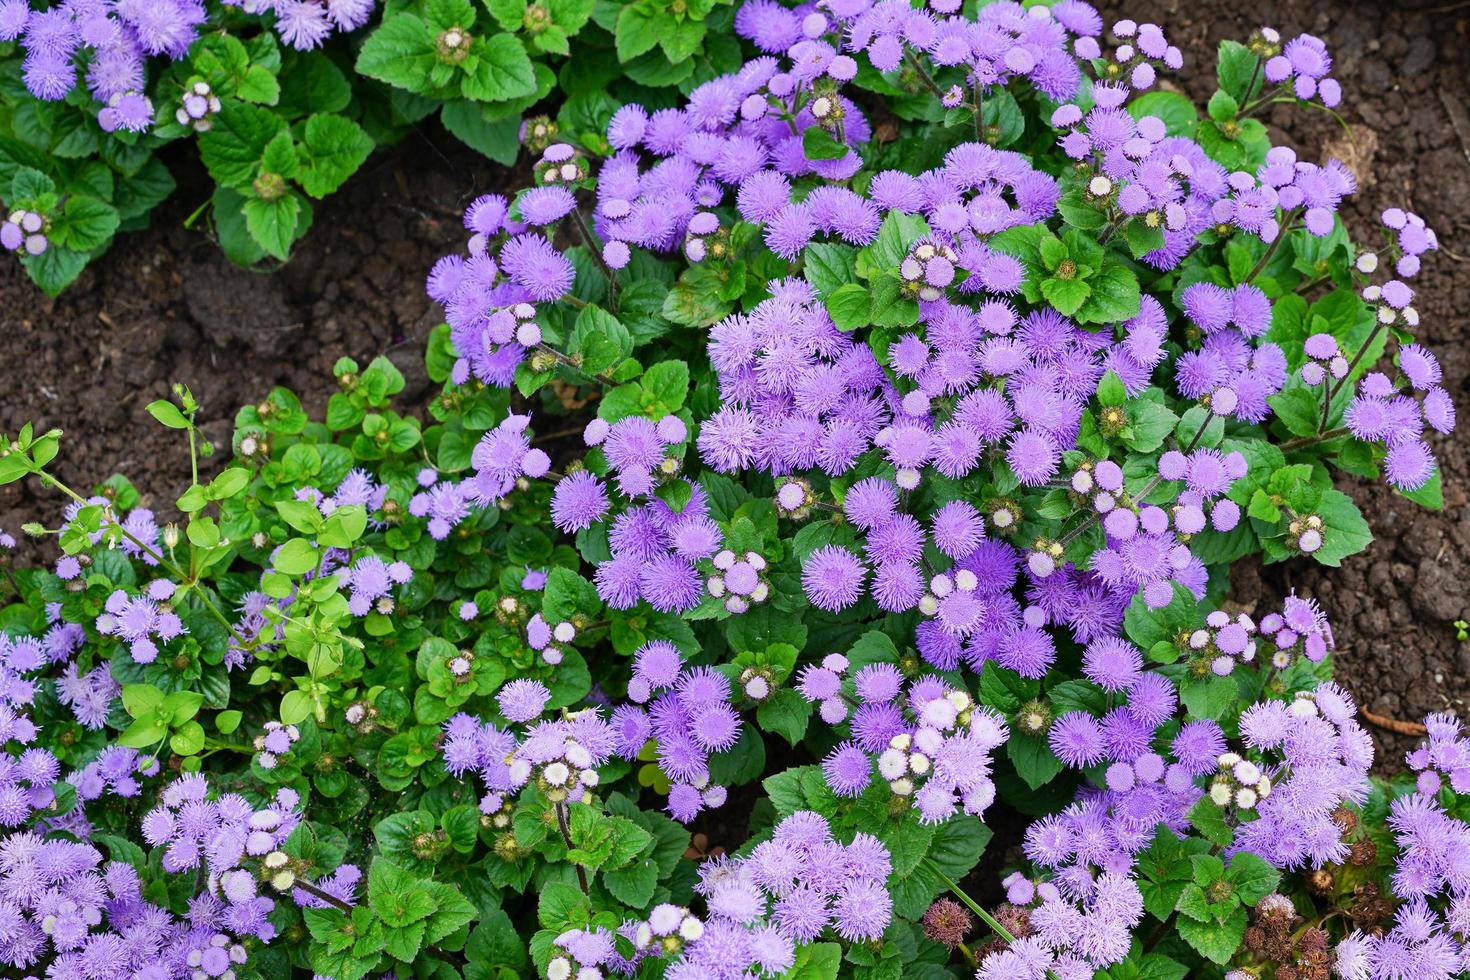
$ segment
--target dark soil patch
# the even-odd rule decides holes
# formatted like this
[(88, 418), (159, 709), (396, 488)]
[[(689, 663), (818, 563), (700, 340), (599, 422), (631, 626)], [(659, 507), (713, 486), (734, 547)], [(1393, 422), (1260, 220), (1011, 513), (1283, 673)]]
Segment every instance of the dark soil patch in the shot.
[[(183, 188), (155, 217), (153, 229), (124, 239), (57, 302), (45, 301), (12, 262), (0, 262), (0, 322), (11, 384), (0, 392), (0, 431), (27, 420), (68, 430), (57, 472), (83, 486), (119, 471), (133, 479), (153, 506), (162, 508), (187, 479), (188, 461), (176, 436), (152, 424), (142, 407), (178, 380), (190, 385), (206, 406), (207, 434), (226, 444), (234, 408), (285, 384), (318, 414), (333, 387), (330, 366), (342, 354), (364, 361), (386, 351), (404, 371), (415, 396), (428, 391), (421, 364), (422, 340), (438, 318), (421, 287), (431, 262), (463, 240), (458, 214), (474, 194), (498, 188), (504, 174), (439, 132), (386, 152), (340, 194), (318, 207), (314, 228), (292, 263), (271, 276), (229, 266), (206, 235), (180, 227), (205, 192), (201, 175), (184, 159), (172, 161)], [(1274, 131), (1311, 160), (1333, 155), (1352, 165), (1362, 185), (1347, 214), (1358, 238), (1376, 242), (1376, 214), (1396, 205), (1420, 212), (1438, 232), (1443, 245), (1418, 280), (1421, 338), (1438, 352), (1462, 418), (1470, 414), (1470, 320), (1456, 302), (1470, 293), (1470, 7), (1433, 0), (1412, 4), (1247, 0), (1133, 0), (1101, 4), (1105, 16), (1157, 21), (1186, 54), (1186, 70), (1171, 78), (1202, 102), (1213, 88), (1214, 45), (1222, 37), (1242, 38), (1264, 22), (1288, 36), (1306, 30), (1325, 38), (1336, 58), (1352, 140), (1325, 114), (1290, 109), (1270, 118)], [(1452, 622), (1470, 615), (1470, 431), (1469, 421), (1452, 437), (1435, 441), (1445, 476), (1446, 510), (1429, 513), (1369, 481), (1347, 480), (1379, 539), (1337, 571), (1296, 562), (1257, 571), (1248, 561), (1235, 569), (1235, 597), (1266, 611), (1288, 587), (1318, 597), (1331, 616), (1339, 644), (1338, 675), (1368, 708), (1390, 717), (1413, 720), (1432, 710), (1463, 710), (1470, 699), (1470, 644), (1457, 643)], [(30, 486), (0, 488), (0, 525), (14, 533), (23, 521), (55, 516), (61, 501)], [(1412, 740), (1376, 731), (1386, 768), (1395, 767)]]
[[(0, 322), (11, 383), (0, 393), (0, 430), (13, 432), (25, 421), (66, 430), (55, 471), (79, 490), (118, 471), (135, 482), (148, 505), (165, 511), (189, 480), (189, 455), (178, 434), (154, 424), (143, 409), (179, 381), (189, 386), (203, 405), (204, 432), (220, 449), (210, 469), (227, 461), (234, 411), (280, 385), (295, 391), (316, 418), (336, 385), (331, 368), (341, 355), (365, 361), (385, 352), (405, 374), (409, 401), (421, 399), (430, 389), (423, 367), (424, 338), (440, 317), (423, 291), (424, 274), (439, 256), (458, 247), (465, 238), (460, 216), (467, 201), (504, 183), (497, 168), (440, 131), (414, 138), (381, 154), (341, 192), (317, 206), (313, 227), (291, 263), (272, 273), (246, 271), (230, 264), (211, 239), (206, 221), (187, 231), (182, 221), (210, 193), (206, 176), (186, 153), (168, 159), (181, 188), (155, 215), (150, 230), (124, 237), (55, 302), (36, 291), (15, 261), (0, 262)], [(0, 526), (17, 535), (23, 521), (56, 521), (62, 498), (30, 483), (0, 488)], [(23, 543), (21, 560), (50, 553)]]

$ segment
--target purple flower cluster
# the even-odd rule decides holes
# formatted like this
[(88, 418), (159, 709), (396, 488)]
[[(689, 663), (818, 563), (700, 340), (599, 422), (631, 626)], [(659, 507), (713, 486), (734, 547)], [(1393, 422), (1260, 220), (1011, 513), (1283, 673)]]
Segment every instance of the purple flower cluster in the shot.
[(104, 612), (97, 617), (95, 626), (100, 634), (116, 636), (128, 644), (132, 659), (139, 664), (153, 663), (157, 658), (160, 646), (187, 632), (180, 618), (168, 603), (175, 591), (174, 583), (165, 579), (157, 579), (150, 583), (143, 595), (131, 596), (124, 590), (115, 590), (107, 599)]
[(810, 665), (802, 671), (798, 691), (808, 700), (821, 705), (822, 720), (834, 725), (847, 719), (849, 738), (839, 743), (822, 762), (824, 775), (833, 792), (842, 797), (857, 797), (872, 783), (874, 767), (896, 797), (911, 798), (923, 823), (940, 823), (961, 812), (981, 818), (995, 797), (990, 754), (1006, 741), (1009, 733), (1001, 716), (975, 703), (968, 693), (929, 675), (907, 684), (894, 664), (882, 662), (865, 665), (852, 674), (850, 698), (856, 703), (849, 719), (843, 677), (849, 665), (841, 655), (831, 655), (820, 666)]
[(540, 654), (544, 662), (554, 666), (561, 663), (564, 658), (561, 645), (570, 643), (576, 638), (576, 627), (571, 621), (563, 621), (554, 625), (548, 624), (539, 611), (531, 616), (526, 625), (526, 639), (529, 647)]
[(1247, 422), (1260, 422), (1272, 414), (1266, 399), (1282, 388), (1288, 375), (1286, 356), (1276, 343), (1257, 341), (1271, 325), (1271, 303), (1258, 287), (1245, 283), (1228, 290), (1210, 283), (1197, 283), (1184, 289), (1181, 298), (1184, 313), (1204, 334), (1200, 349), (1184, 352), (1175, 363), (1176, 386), (1182, 397), (1205, 400), (1214, 414)]
[[(1452, 398), (1441, 385), (1442, 371), (1435, 354), (1420, 345), (1410, 343), (1399, 348), (1398, 381), (1383, 372), (1369, 372), (1358, 381), (1357, 392), (1344, 413), (1344, 422), (1354, 437), (1365, 442), (1382, 443), (1385, 447), (1384, 474), (1389, 483), (1402, 490), (1412, 491), (1423, 487), (1435, 473), (1437, 466), (1432, 452), (1424, 440), (1426, 423), (1431, 430), (1446, 434), (1453, 431), (1456, 420)], [(1403, 284), (1392, 281), (1383, 287), (1382, 299), (1387, 300), (1389, 287)]]
[[(1357, 709), (1351, 698), (1338, 685), (1328, 682), (1290, 702), (1272, 700), (1255, 703), (1240, 716), (1240, 735), (1246, 747), (1258, 754), (1259, 761), (1238, 760), (1227, 769), (1223, 762), (1210, 791), (1218, 803), (1222, 791), (1229, 805), (1254, 811), (1256, 818), (1240, 826), (1233, 849), (1251, 851), (1279, 868), (1319, 867), (1330, 862), (1342, 862), (1349, 847), (1332, 815), (1343, 804), (1361, 804), (1369, 791), (1368, 771), (1373, 759), (1372, 739), (1354, 719)], [(1249, 784), (1265, 778), (1270, 792), (1255, 791), (1244, 799), (1239, 788), (1230, 788), (1230, 782)], [(1258, 780), (1242, 779), (1238, 764), (1250, 765)]]
[(250, 14), (269, 14), (275, 17), (275, 31), (283, 42), (298, 50), (309, 50), (319, 47), (335, 32), (349, 33), (364, 25), (368, 21), (377, 5), (376, 0), (224, 0), (228, 5), (241, 7)]
[(1164, 245), (1145, 254), (1144, 261), (1165, 271), (1177, 265), (1194, 246), (1197, 234), (1214, 224), (1213, 207), (1228, 191), (1225, 169), (1209, 157), (1197, 143), (1185, 138), (1168, 136), (1163, 120), (1151, 115), (1135, 120), (1124, 105), (1129, 93), (1126, 86), (1102, 82), (1093, 88), (1094, 106), (1086, 112), (1070, 102), (1055, 109), (1050, 120), (1052, 127), (1065, 131), (1058, 143), (1069, 158), (1086, 164), (1091, 174), (1085, 184), (1085, 200), (1100, 208), (1117, 210), (1164, 232)]
[(629, 684), (629, 699), (635, 703), (616, 707), (611, 721), (618, 738), (618, 753), (627, 759), (635, 759), (650, 737), (656, 740), (658, 765), (670, 782), (667, 809), (680, 822), (689, 823), (702, 809), (722, 806), (726, 799), (725, 787), (710, 784), (709, 756), (732, 748), (741, 738), (743, 725), (738, 711), (732, 706), (731, 682), (721, 673), (709, 667), (685, 667), (679, 650), (667, 641), (656, 640), (643, 645), (634, 654), (633, 674)]
[(608, 538), (612, 558), (599, 564), (594, 579), (598, 595), (613, 609), (630, 609), (642, 599), (659, 612), (683, 612), (698, 606), (704, 594), (704, 582), (697, 563), (716, 554), (723, 542), (723, 531), (710, 517), (706, 495), (701, 485), (689, 483), (691, 496), (681, 511), (676, 511), (658, 497), (625, 509), (612, 520)]
[(1125, 874), (1105, 871), (1079, 891), (1063, 891), (1047, 882), (1033, 889), (1026, 883), (1012, 886), (1017, 898), (1031, 890), (1035, 903), (1028, 918), (1035, 932), (989, 955), (981, 962), (977, 980), (1010, 980), (1016, 978), (1043, 980), (1049, 970), (1060, 980), (1084, 980), (1098, 969), (1120, 961), (1127, 955), (1132, 938), (1131, 930), (1140, 922), (1144, 911), (1142, 894), (1133, 879)]
[(1271, 640), (1275, 647), (1271, 657), (1271, 665), (1279, 670), (1289, 667), (1298, 652), (1311, 662), (1320, 662), (1335, 645), (1331, 628), (1324, 613), (1314, 599), (1297, 596), (1294, 592), (1285, 598), (1281, 612), (1268, 614), (1262, 618), (1259, 625), (1262, 636)]
[[(169, 912), (143, 900), (137, 872), (123, 861), (104, 864), (100, 853), (89, 844), (45, 839), (35, 833), (14, 833), (0, 840), (0, 919), (6, 926), (0, 937), (0, 961), (25, 973), (25, 969), (51, 956), (47, 975), (59, 977), (144, 978), (151, 980), (190, 975), (186, 962), (191, 953), (210, 943), (216, 933), (203, 914), (198, 925), (175, 919)], [(243, 947), (240, 952), (235, 965), (245, 962)], [(225, 967), (231, 965), (227, 949)]]
[(109, 664), (101, 664), (82, 674), (75, 663), (69, 663), (55, 684), (58, 701), (70, 708), (78, 723), (89, 729), (97, 730), (102, 728), (112, 704), (121, 692), (121, 685), (112, 677)]
[[(1334, 958), (1334, 972), (1345, 980), (1393, 980), (1402, 976), (1428, 980), (1452, 980), (1470, 969), (1470, 873), (1466, 872), (1464, 855), (1470, 852), (1470, 826), (1448, 814), (1431, 793), (1415, 792), (1394, 800), (1387, 820), (1399, 854), (1392, 882), (1394, 893), (1407, 901), (1397, 909), (1392, 930), (1378, 934), (1352, 933), (1339, 944)], [(1444, 715), (1431, 715), (1425, 722), (1431, 729), (1431, 739), (1456, 739), (1459, 726)]]
[(754, 467), (776, 474), (817, 467), (834, 476), (850, 468), (889, 419), (893, 391), (871, 350), (835, 328), (810, 286), (803, 279), (772, 282), (772, 296), (746, 314), (733, 314), (710, 329), (708, 353), (719, 379), (721, 407), (702, 423), (696, 445), (704, 462), (720, 473)]
[[(1313, 35), (1301, 34), (1284, 43), (1279, 54), (1267, 59), (1263, 67), (1263, 76), (1267, 82), (1283, 86), (1290, 85), (1293, 94), (1300, 100), (1319, 99), (1326, 108), (1334, 108), (1341, 102), (1341, 88), (1336, 80), (1328, 77), (1332, 66), (1332, 60), (1324, 42)], [(1279, 43), (1280, 37), (1276, 30), (1262, 29), (1262, 36), (1273, 45)]]
[(343, 580), (350, 590), (348, 603), (349, 611), (356, 616), (366, 616), (371, 610), (386, 615), (392, 612), (394, 604), (391, 592), (395, 586), (404, 584), (411, 580), (413, 573), (411, 568), (403, 561), (385, 562), (375, 555), (366, 555), (357, 560), (351, 568), (342, 573)]
[(1228, 176), (1230, 195), (1217, 200), (1211, 209), (1216, 223), (1234, 226), (1271, 243), (1284, 231), (1292, 231), (1298, 218), (1309, 233), (1321, 238), (1332, 232), (1341, 200), (1356, 191), (1356, 180), (1346, 166), (1335, 159), (1322, 166), (1298, 160), (1294, 151), (1288, 147), (1274, 147), (1267, 152), (1265, 161), (1255, 173), (1236, 171)]
[(550, 467), (550, 458), (541, 450), (531, 448), (528, 430), (531, 420), (530, 416), (511, 414), (483, 436), (470, 455), (476, 473), (467, 481), (475, 503), (481, 506), (488, 506), (508, 495), (522, 478), (539, 478), (546, 475)]
[(437, 541), (444, 540), (456, 527), (470, 516), (475, 499), (471, 484), (439, 478), (438, 470), (427, 468), (419, 472), (418, 483), (422, 489), (411, 497), (408, 509), (412, 516), (427, 519), (427, 529), (431, 537)]
[(89, 0), (44, 8), (27, 0), (0, 0), (0, 41), (18, 41), (26, 53), (23, 65), (23, 79), (28, 90), (39, 99), (54, 101), (64, 99), (77, 83), (79, 67), (85, 69), (85, 85), (94, 98), (105, 104), (98, 121), (107, 130), (147, 131), (153, 124), (153, 107), (144, 94), (146, 60), (153, 55), (177, 60), (188, 51), (207, 15), (202, 0)]
[(1406, 762), (1410, 769), (1419, 773), (1417, 784), (1419, 792), (1429, 797), (1435, 797), (1446, 782), (1455, 793), (1470, 793), (1470, 740), (1463, 736), (1461, 723), (1452, 715), (1436, 712), (1425, 719), (1427, 741), (1406, 755)]
[(45, 233), (47, 224), (45, 216), (37, 212), (20, 208), (11, 211), (4, 221), (0, 223), (0, 246), (11, 252), (21, 252), (29, 256), (41, 255), (49, 248), (50, 242)]
[(593, 419), (584, 429), (584, 442), (590, 447), (600, 447), (622, 495), (630, 500), (648, 494), (653, 490), (657, 479), (677, 472), (678, 459), (671, 450), (686, 441), (689, 430), (680, 418), (670, 415), (655, 422), (643, 416), (628, 416), (610, 424), (601, 419)]
[(770, 839), (758, 844), (748, 856), (732, 859), (721, 857), (704, 862), (695, 890), (706, 899), (709, 915), (698, 938), (686, 944), (681, 958), (664, 973), (669, 980), (734, 980), (758, 973), (775, 976), (793, 967), (796, 947), (816, 940), (830, 928), (839, 937), (853, 943), (880, 939), (892, 920), (892, 901), (885, 883), (892, 869), (889, 851), (879, 839), (859, 831), (846, 846), (835, 840), (825, 817), (812, 811), (797, 811), (777, 824)]
[(274, 769), (279, 765), (281, 758), (289, 753), (292, 747), (302, 736), (296, 725), (285, 725), (275, 719), (266, 722), (261, 733), (255, 737), (252, 744), (256, 751), (254, 762), (262, 768), (268, 770)]
[[(457, 777), (471, 771), (479, 774), (487, 789), (479, 807), (489, 816), (502, 812), (525, 784), (535, 780), (544, 797), (555, 803), (582, 801), (586, 793), (599, 783), (597, 768), (607, 761), (618, 747), (617, 734), (595, 709), (585, 709), (556, 720), (538, 721), (525, 729), (521, 737), (465, 714), (457, 714), (445, 723), (443, 753), (446, 768)], [(542, 700), (540, 691), (527, 689), (509, 694), (503, 707), (535, 719), (541, 712), (530, 713), (531, 701)]]
[(240, 867), (247, 858), (260, 858), (279, 848), (300, 821), (299, 796), (291, 788), (279, 788), (272, 803), (259, 810), (238, 794), (225, 794), (212, 799), (208, 781), (200, 774), (186, 774), (168, 786), (162, 793), (158, 805), (145, 816), (142, 826), (143, 836), (151, 846), (164, 847), (163, 864), (165, 870), (175, 873), (204, 865), (215, 879)]

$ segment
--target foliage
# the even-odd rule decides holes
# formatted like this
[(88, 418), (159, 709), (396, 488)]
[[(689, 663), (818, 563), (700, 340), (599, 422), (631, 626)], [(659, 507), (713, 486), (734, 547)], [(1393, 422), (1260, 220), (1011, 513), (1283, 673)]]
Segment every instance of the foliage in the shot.
[[(727, 52), (718, 9), (488, 7), (391, 3), (356, 55), (357, 71), (395, 87), (388, 103), (493, 127), (545, 95), (539, 58), (574, 51), (561, 79), (576, 141), (539, 130), (531, 188), (471, 203), (466, 254), (445, 257), (428, 276), (448, 320), (429, 335), (425, 368), (441, 389), (426, 407), (401, 404), (404, 379), (389, 359), (341, 360), (322, 420), (282, 388), (237, 412), (227, 465), (206, 477), (198, 403), (184, 387), (147, 410), (188, 445), (194, 476), (162, 523), (121, 476), (81, 494), (55, 474), (61, 434), (24, 427), (0, 454), (0, 484), (29, 479), (68, 499), (62, 518), (25, 526), (62, 550), (54, 566), (7, 569), (0, 716), (14, 764), (0, 776), (0, 813), (10, 826), (0, 901), (55, 963), (85, 943), (161, 960), (164, 975), (287, 976), (549, 977), (1156, 978), (1320, 974), (1449, 977), (1464, 956), (1467, 743), (1453, 717), (1433, 715), (1406, 777), (1379, 779), (1351, 697), (1331, 680), (1334, 635), (1314, 601), (1291, 593), (1254, 616), (1229, 601), (1229, 566), (1240, 560), (1342, 562), (1368, 545), (1369, 529), (1333, 473), (1376, 474), (1431, 507), (1440, 488), (1425, 432), (1453, 427), (1435, 359), (1414, 341), (1411, 278), (1436, 240), (1415, 216), (1387, 210), (1385, 249), (1360, 252), (1334, 214), (1350, 180), (1275, 149), (1254, 114), (1270, 101), (1337, 103), (1321, 42), (1266, 31), (1220, 48), (1219, 89), (1203, 119), (1182, 96), (1148, 89), (1181, 59), (1155, 26), (1119, 22), (1108, 58), (1091, 8), (984, 6), (970, 24), (1003, 51), (962, 57), (918, 26), (747, 3), (736, 22), (743, 40), (786, 61)], [(349, 106), (304, 106), (293, 123), (245, 100), (225, 106), (200, 147), (214, 173), (278, 227), (345, 168)], [(33, 830), (79, 868), (61, 905), (5, 877), (27, 872)], [(16, 172), (31, 208), (57, 207), (62, 186), (33, 167)], [(651, 85), (688, 86), (687, 112), (660, 115)], [(1019, 851), (989, 847), (998, 821), (1028, 821)], [(593, 24), (616, 55), (572, 66)], [(995, 876), (1007, 901), (983, 906), (966, 889)], [(882, 104), (897, 135), (878, 136), (863, 107)]]

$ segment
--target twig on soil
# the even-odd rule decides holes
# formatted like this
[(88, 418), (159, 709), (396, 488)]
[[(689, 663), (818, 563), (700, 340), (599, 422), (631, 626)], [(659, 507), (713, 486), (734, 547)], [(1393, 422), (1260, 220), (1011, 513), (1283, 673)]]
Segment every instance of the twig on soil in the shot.
[(1458, 138), (1462, 152), (1467, 162), (1470, 163), (1470, 138), (1467, 138), (1467, 127), (1464, 108), (1459, 102), (1457, 98), (1444, 89), (1440, 89), (1439, 98), (1449, 117), (1452, 127)]
[(1426, 726), (1419, 722), (1403, 721), (1376, 714), (1364, 707), (1360, 706), (1359, 711), (1368, 722), (1376, 727), (1398, 734), (1413, 737), (1424, 737), (1427, 733)]

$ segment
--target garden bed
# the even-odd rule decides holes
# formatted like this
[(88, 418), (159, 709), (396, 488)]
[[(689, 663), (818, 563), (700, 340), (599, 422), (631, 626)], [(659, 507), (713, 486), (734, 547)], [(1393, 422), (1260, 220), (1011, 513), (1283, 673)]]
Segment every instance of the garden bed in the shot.
[[(168, 160), (181, 185), (147, 231), (124, 238), (57, 301), (45, 300), (14, 262), (0, 264), (0, 317), (13, 384), (0, 394), (0, 429), (12, 430), (27, 419), (68, 430), (57, 471), (79, 483), (124, 472), (156, 508), (187, 480), (187, 459), (173, 434), (150, 421), (142, 407), (180, 380), (204, 401), (205, 433), (227, 445), (235, 408), (284, 384), (317, 416), (335, 387), (330, 368), (339, 355), (367, 358), (386, 351), (407, 377), (412, 402), (431, 393), (422, 365), (423, 341), (440, 316), (421, 289), (423, 271), (463, 239), (458, 217), (473, 195), (500, 188), (501, 171), (434, 127), (426, 131), (377, 157), (316, 215), (315, 225), (290, 264), (271, 276), (231, 267), (201, 228), (186, 231), (181, 223), (208, 191), (202, 174), (181, 158)], [(1351, 231), (1367, 239), (1376, 202), (1393, 201), (1422, 214), (1444, 243), (1417, 281), (1422, 340), (1442, 357), (1446, 384), (1463, 416), (1470, 408), (1470, 321), (1462, 302), (1470, 292), (1470, 159), (1469, 4), (1412, 11), (1371, 4), (1172, 2), (1129, 3), (1128, 16), (1161, 22), (1185, 51), (1187, 69), (1178, 75), (1200, 101), (1213, 89), (1213, 44), (1269, 22), (1288, 35), (1307, 30), (1324, 38), (1339, 61), (1334, 72), (1351, 96), (1343, 107), (1352, 138), (1328, 116), (1288, 108), (1278, 122), (1309, 159), (1325, 148), (1352, 166), (1365, 192), (1347, 202)], [(1470, 699), (1470, 643), (1458, 642), (1452, 621), (1470, 616), (1470, 427), (1463, 426), (1436, 447), (1444, 477), (1445, 510), (1429, 513), (1368, 479), (1351, 489), (1373, 528), (1375, 543), (1334, 571), (1303, 560), (1256, 570), (1254, 555), (1236, 569), (1234, 597), (1248, 608), (1284, 585), (1321, 599), (1339, 640), (1338, 677), (1373, 713), (1413, 720), (1432, 710), (1463, 710)], [(26, 481), (0, 489), (0, 526), (16, 534), (21, 523), (53, 512), (58, 502)], [(1413, 740), (1379, 731), (1380, 767), (1394, 770)], [(1121, 4), (1103, 3), (1104, 15), (1121, 12)]]

